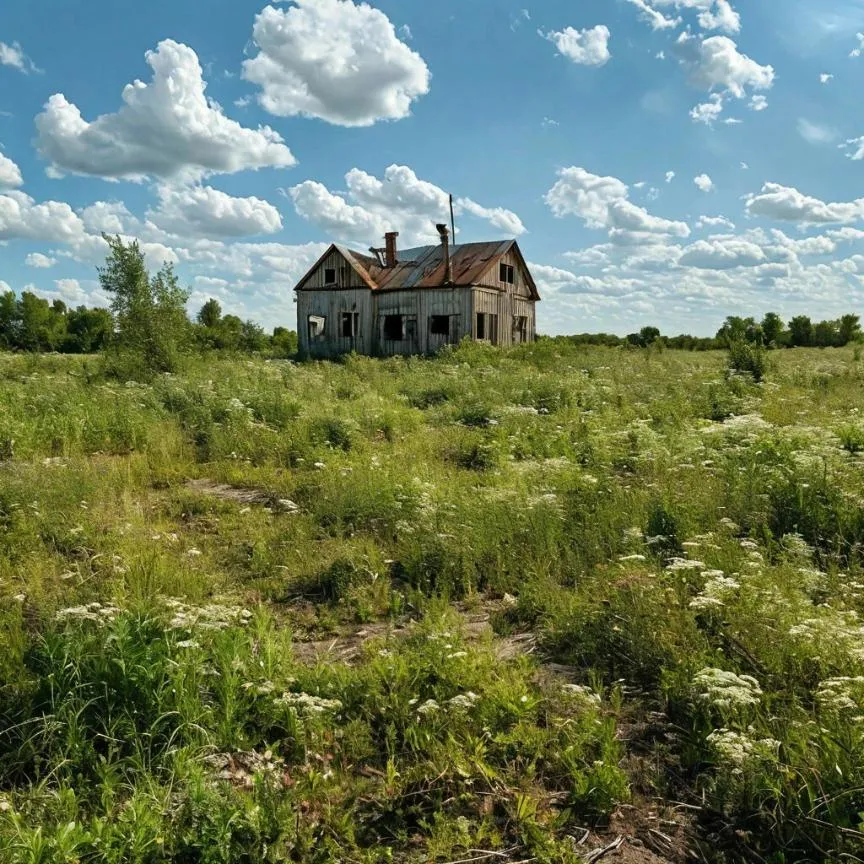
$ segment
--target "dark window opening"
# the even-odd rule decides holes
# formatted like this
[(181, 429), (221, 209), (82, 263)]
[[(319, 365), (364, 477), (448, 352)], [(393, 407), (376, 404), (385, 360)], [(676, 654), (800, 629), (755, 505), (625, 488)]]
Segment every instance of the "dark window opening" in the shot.
[(324, 273), (324, 285), (331, 285), (336, 283), (336, 268), (325, 268)]
[(499, 266), (499, 281), (508, 284), (514, 284), (515, 278), (515, 269), (512, 265), (501, 263)]
[(487, 338), (492, 344), (497, 345), (498, 343), (498, 314), (487, 314)]
[(312, 340), (323, 337), (325, 333), (326, 319), (324, 316), (310, 315), (308, 318), (308, 329), (309, 339)]
[(343, 338), (356, 338), (359, 332), (359, 312), (343, 312), (341, 323), (341, 334)]
[(498, 315), (490, 313), (477, 313), (476, 319), (477, 323), (476, 334), (476, 339), (489, 341), (493, 344), (498, 344)]
[(430, 335), (445, 336), (449, 337), (450, 333), (450, 316), (442, 315), (432, 315), (430, 318)]
[(417, 336), (417, 320), (416, 316), (406, 316), (405, 321), (405, 339), (406, 339), (412, 342), (416, 342)]
[(405, 338), (404, 333), (404, 320), (402, 315), (385, 315), (383, 326), (383, 338), (388, 341), (401, 341)]

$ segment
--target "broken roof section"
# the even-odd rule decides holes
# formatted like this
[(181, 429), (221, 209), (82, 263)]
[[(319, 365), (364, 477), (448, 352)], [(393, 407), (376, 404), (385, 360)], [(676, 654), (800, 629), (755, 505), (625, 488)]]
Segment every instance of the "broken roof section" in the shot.
[[(438, 244), (398, 250), (397, 263), (394, 267), (383, 267), (375, 257), (354, 251), (345, 246), (334, 244), (322, 257), (322, 262), (335, 247), (372, 291), (389, 291), (447, 287), (447, 269), (444, 247)], [(510, 251), (514, 250), (525, 267), (533, 299), (540, 299), (534, 282), (515, 240), (456, 244), (449, 248), (452, 271), (452, 287), (477, 285), (485, 273)], [(308, 274), (298, 285), (296, 290), (301, 290), (308, 278)], [(309, 275), (320, 266), (320, 260), (310, 271)]]

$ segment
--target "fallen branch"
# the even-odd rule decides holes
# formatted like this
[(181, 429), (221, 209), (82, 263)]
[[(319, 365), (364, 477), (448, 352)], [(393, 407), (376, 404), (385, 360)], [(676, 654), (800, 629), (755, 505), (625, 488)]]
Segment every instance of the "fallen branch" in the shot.
[(617, 839), (605, 847), (599, 848), (594, 850), (584, 857), (586, 864), (592, 864), (611, 852), (615, 851), (623, 845), (624, 841), (624, 837), (620, 835)]

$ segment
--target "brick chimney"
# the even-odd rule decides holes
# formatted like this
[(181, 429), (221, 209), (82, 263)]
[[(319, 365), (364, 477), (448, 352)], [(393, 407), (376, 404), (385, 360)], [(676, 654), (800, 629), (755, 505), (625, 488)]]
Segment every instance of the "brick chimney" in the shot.
[(439, 234), (443, 251), (443, 255), (445, 266), (445, 284), (453, 284), (453, 274), (449, 240), (449, 230), (445, 224), (437, 224), (436, 228)]
[(398, 232), (389, 232), (385, 234), (385, 267), (390, 268), (396, 267), (397, 262), (397, 244)]

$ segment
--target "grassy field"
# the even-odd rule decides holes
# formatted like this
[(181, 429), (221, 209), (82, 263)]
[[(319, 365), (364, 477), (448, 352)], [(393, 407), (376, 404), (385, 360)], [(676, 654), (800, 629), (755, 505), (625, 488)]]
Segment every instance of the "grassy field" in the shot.
[(0, 355), (0, 861), (11, 864), (341, 862), (549, 862), (606, 861), (852, 861), (864, 859), (864, 364), (857, 349), (774, 352), (764, 383), (727, 374), (724, 354), (577, 348), (547, 342), (506, 352), (469, 344), (435, 360), (348, 359), (339, 365), (199, 357), (186, 373), (141, 384), (105, 381), (95, 359)]

